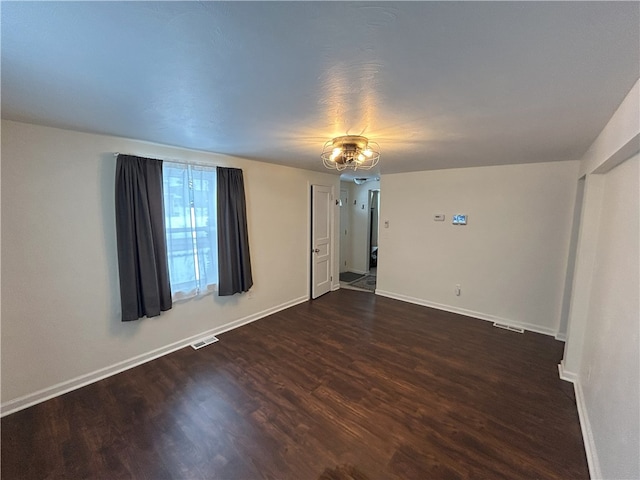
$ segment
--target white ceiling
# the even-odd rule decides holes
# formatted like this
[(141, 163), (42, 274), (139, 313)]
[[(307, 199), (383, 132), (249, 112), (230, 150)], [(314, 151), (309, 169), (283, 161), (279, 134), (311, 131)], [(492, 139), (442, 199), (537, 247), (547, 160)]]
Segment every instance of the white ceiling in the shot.
[(585, 152), (640, 75), (640, 2), (185, 2), (1, 2), (2, 12), (2, 118), (138, 139), (324, 171), (319, 155), (325, 141), (341, 134), (363, 134), (379, 142), (381, 149), (380, 173), (390, 173), (443, 168), (578, 159)]

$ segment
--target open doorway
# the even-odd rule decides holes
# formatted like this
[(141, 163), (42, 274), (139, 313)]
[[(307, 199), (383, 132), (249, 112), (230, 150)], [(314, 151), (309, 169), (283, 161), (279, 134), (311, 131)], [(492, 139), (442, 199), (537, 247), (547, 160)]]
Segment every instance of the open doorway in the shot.
[(370, 207), (369, 230), (369, 273), (375, 274), (377, 270), (378, 244), (379, 226), (379, 208), (380, 190), (369, 190), (370, 198)]
[(378, 178), (350, 180), (341, 180), (340, 211), (340, 287), (375, 292), (377, 280), (377, 268), (379, 252), (378, 239), (379, 214), (380, 206), (380, 185)]

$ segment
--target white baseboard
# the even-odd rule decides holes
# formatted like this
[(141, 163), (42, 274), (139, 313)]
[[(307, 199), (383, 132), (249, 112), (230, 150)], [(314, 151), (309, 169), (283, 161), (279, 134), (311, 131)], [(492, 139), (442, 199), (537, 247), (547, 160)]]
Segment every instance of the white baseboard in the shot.
[(363, 270), (350, 269), (347, 271), (354, 273), (363, 275), (367, 275), (369, 272), (368, 270), (362, 271)]
[(566, 370), (564, 366), (564, 360), (562, 360), (560, 364), (558, 364), (559, 375), (560, 379), (570, 382), (574, 384), (578, 381), (578, 376), (576, 373), (572, 372)]
[(54, 385), (46, 388), (1, 404), (0, 409), (0, 418), (69, 392), (132, 368), (173, 352), (189, 345), (200, 338), (211, 335), (217, 335), (247, 324), (296, 305), (307, 301), (308, 297), (304, 296), (242, 318), (192, 336), (148, 352), (117, 363)]
[(574, 383), (574, 388), (576, 396), (576, 402), (578, 413), (588, 465), (591, 480), (592, 479), (602, 479), (602, 473), (596, 450), (593, 434), (588, 416), (586, 405), (582, 388), (580, 382), (576, 380)]
[(497, 316), (460, 308), (455, 306), (445, 305), (396, 293), (380, 290), (376, 290), (374, 294), (386, 297), (449, 312), (493, 322), (495, 322), (513, 327), (522, 329), (555, 337), (556, 333), (554, 329), (526, 323), (519, 322), (509, 319), (502, 318)]
[(593, 435), (588, 416), (583, 392), (579, 377), (576, 373), (567, 371), (564, 366), (564, 360), (558, 365), (559, 377), (563, 380), (571, 382), (574, 388), (579, 419), (588, 466), (591, 479), (602, 479), (602, 474), (596, 451)]
[(559, 341), (566, 342), (567, 340), (567, 338), (566, 333), (556, 333), (555, 338), (555, 339)]

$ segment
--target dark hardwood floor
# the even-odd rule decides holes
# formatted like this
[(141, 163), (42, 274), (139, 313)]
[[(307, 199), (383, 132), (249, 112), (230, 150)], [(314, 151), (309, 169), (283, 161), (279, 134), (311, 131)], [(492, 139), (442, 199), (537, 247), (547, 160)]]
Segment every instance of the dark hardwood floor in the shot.
[(553, 338), (532, 333), (519, 334), (495, 328), (486, 322), (355, 291), (339, 290), (219, 336), (220, 342), (194, 352), (190, 347), (1, 419), (1, 479), (87, 478), (116, 479), (328, 479), (340, 478), (338, 471), (352, 471), (344, 478), (369, 479), (530, 479), (572, 479), (589, 478), (572, 386), (558, 378), (557, 368), (564, 346)]

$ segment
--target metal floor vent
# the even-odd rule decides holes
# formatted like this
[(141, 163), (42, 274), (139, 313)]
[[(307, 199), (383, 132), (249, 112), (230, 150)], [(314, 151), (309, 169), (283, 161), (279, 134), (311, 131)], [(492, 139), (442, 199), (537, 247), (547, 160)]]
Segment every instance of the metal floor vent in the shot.
[(497, 323), (493, 323), (493, 326), (499, 328), (519, 333), (524, 333), (524, 329), (504, 324), (502, 324), (495, 322)]
[(219, 341), (218, 337), (213, 336), (211, 336), (197, 341), (191, 344), (191, 347), (195, 350), (197, 350), (211, 344)]

